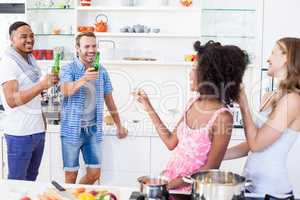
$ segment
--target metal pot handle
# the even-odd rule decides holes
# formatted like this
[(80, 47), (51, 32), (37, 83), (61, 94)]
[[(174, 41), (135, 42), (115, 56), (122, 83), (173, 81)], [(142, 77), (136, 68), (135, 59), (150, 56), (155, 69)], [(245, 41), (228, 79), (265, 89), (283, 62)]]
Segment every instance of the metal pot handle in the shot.
[(195, 182), (195, 179), (191, 178), (193, 177), (186, 176), (184, 177), (182, 177), (182, 179), (185, 183), (192, 184)]
[(250, 180), (246, 180), (245, 185), (245, 187), (249, 187), (253, 185), (252, 181)]
[(264, 199), (267, 200), (273, 200), (271, 199), (278, 200), (294, 200), (294, 196), (293, 195), (289, 197), (285, 198), (277, 198), (267, 194), (266, 195)]

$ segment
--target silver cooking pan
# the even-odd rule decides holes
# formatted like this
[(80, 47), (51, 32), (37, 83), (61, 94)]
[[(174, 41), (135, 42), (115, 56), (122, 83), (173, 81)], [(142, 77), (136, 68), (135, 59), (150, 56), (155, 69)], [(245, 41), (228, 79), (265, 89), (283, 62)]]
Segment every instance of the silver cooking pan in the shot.
[(247, 182), (246, 183), (246, 178), (235, 173), (217, 170), (209, 170), (205, 171), (200, 171), (194, 174), (190, 177), (183, 177), (183, 181), (187, 183), (192, 184), (192, 194), (193, 200), (229, 200), (240, 199), (244, 194), (245, 186), (252, 184)]

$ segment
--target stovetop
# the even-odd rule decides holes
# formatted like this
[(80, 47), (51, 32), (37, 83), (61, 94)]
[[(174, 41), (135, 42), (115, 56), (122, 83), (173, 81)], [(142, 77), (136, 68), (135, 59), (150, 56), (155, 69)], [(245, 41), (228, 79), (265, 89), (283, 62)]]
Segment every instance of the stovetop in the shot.
[[(155, 199), (145, 197), (144, 195), (139, 192), (133, 192), (131, 195), (129, 200), (195, 200), (193, 199), (205, 200), (205, 198), (193, 198), (193, 196), (192, 195), (178, 194), (169, 194), (168, 197), (155, 198)], [(246, 200), (244, 196), (236, 196), (231, 200)]]
[[(147, 198), (142, 194), (139, 192), (133, 192), (129, 200), (192, 200), (194, 199), (205, 200), (205, 198), (193, 198), (193, 196), (192, 195), (178, 194), (169, 194), (169, 197), (164, 197), (155, 199), (151, 199)], [(239, 195), (241, 196), (236, 196), (231, 200), (249, 200), (249, 197), (248, 199), (246, 194), (246, 198), (244, 195)], [(277, 200), (277, 199), (278, 198), (273, 198), (265, 197), (265, 200)], [(298, 199), (294, 199), (294, 197), (290, 197), (283, 200), (296, 200)], [(251, 197), (251, 200), (253, 200), (257, 198), (254, 197)], [(259, 199), (261, 199), (261, 197), (257, 197), (258, 200)], [(283, 199), (278, 199), (278, 200), (282, 200)]]

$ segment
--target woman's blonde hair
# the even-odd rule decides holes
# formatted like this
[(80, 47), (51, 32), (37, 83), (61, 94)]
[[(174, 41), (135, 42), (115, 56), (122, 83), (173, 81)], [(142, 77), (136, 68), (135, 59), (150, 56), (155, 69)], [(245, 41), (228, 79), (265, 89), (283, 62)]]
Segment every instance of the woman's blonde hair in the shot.
[(284, 79), (280, 81), (278, 89), (279, 89), (279, 94), (272, 103), (272, 111), (274, 111), (278, 102), (285, 94), (292, 93), (296, 93), (300, 94), (300, 38), (285, 37), (285, 38), (278, 39), (277, 44), (283, 53), (284, 54), (286, 55), (287, 59), (287, 71), (285, 79)]

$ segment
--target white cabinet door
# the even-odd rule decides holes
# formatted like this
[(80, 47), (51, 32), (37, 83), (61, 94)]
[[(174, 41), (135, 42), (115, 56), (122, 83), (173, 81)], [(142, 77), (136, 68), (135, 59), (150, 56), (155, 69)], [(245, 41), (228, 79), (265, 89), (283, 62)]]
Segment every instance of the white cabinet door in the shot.
[(110, 185), (123, 185), (121, 186), (131, 185), (132, 186), (136, 184), (136, 178), (144, 175), (148, 175), (150, 171), (150, 139), (147, 137), (135, 137), (129, 136), (126, 138), (121, 140), (114, 136), (104, 136), (103, 145), (102, 173), (102, 177), (101, 184)]
[(115, 136), (104, 136), (103, 147), (103, 151), (102, 168), (103, 170), (118, 171), (137, 172), (141, 172), (148, 173), (150, 170), (150, 157), (149, 159), (150, 151), (150, 145), (149, 138), (145, 137), (130, 137), (130, 136), (125, 139), (120, 140)]
[(100, 184), (105, 185), (126, 187), (137, 188), (138, 191), (138, 185), (137, 178), (141, 176), (147, 175), (146, 173), (142, 172), (135, 172), (119, 171), (115, 171), (103, 170), (101, 176)]
[(50, 140), (49, 134), (46, 134), (45, 137), (45, 142), (43, 155), (41, 163), (39, 170), (39, 175), (38, 173), (37, 181), (45, 182), (49, 182), (50, 180), (50, 158), (49, 154), (51, 149), (50, 148)]
[(62, 183), (64, 182), (64, 174), (63, 167), (62, 154), (61, 147), (60, 134), (56, 132), (49, 132), (48, 134), (50, 139), (49, 144), (51, 150), (49, 151), (50, 163), (50, 175), (51, 179)]
[(151, 174), (154, 175), (159, 175), (165, 168), (172, 154), (172, 152), (168, 150), (164, 143), (162, 141), (159, 137), (151, 137)]
[[(221, 170), (230, 171), (231, 171), (238, 174), (242, 175), (243, 170), (247, 157), (245, 157), (241, 158), (232, 160), (226, 160), (222, 161), (220, 168)], [(228, 148), (239, 144), (243, 142), (243, 140), (231, 140)]]

